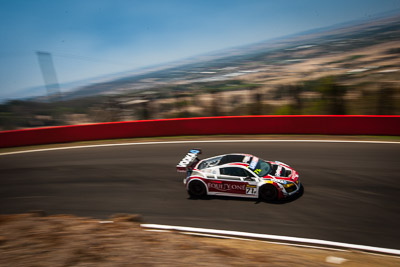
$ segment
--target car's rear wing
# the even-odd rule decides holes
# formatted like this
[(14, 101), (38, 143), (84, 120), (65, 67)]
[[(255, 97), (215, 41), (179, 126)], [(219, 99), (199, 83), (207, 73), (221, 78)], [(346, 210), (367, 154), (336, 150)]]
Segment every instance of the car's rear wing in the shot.
[(201, 149), (191, 149), (184, 158), (180, 161), (176, 167), (178, 172), (186, 172), (191, 171), (197, 162), (199, 161), (198, 156), (200, 153), (201, 155)]

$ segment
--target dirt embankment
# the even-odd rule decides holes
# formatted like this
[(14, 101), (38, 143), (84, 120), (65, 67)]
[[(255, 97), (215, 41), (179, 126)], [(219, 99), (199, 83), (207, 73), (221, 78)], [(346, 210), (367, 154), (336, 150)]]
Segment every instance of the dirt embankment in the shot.
[(0, 266), (41, 266), (45, 267), (70, 266), (201, 266), (330, 266), (334, 265), (349, 266), (400, 266), (400, 258), (363, 254), (359, 252), (345, 252), (293, 247), (262, 242), (231, 240), (187, 236), (176, 233), (148, 232), (139, 227), (140, 217), (132, 215), (120, 215), (112, 218), (108, 221), (101, 221), (90, 218), (82, 218), (68, 215), (48, 216), (38, 213), (31, 214), (5, 215), (0, 215)]

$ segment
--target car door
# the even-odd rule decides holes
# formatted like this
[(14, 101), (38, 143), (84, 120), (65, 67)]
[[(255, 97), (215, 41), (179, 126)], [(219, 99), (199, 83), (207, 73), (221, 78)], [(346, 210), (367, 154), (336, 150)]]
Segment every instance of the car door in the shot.
[(213, 184), (209, 190), (221, 195), (232, 195), (230, 194), (246, 196), (246, 194), (251, 195), (255, 195), (257, 191), (256, 181), (252, 178), (252, 174), (243, 168), (239, 166), (230, 166), (226, 167), (221, 167), (219, 170), (219, 175), (217, 175), (217, 179), (213, 181)]

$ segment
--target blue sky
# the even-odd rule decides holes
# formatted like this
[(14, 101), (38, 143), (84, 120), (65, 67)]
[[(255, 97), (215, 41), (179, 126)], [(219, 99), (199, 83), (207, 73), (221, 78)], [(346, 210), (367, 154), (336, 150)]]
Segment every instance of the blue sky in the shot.
[(222, 49), (261, 41), (303, 31), (358, 19), (369, 18), (379, 13), (400, 9), (400, 0), (270, 0), (130, 0), (0, 0), (0, 100), (12, 97), (24, 97), (26, 87), (43, 86), (43, 94), (46, 93), (35, 51), (52, 52), (59, 82), (65, 83), (177, 60), (196, 55)]

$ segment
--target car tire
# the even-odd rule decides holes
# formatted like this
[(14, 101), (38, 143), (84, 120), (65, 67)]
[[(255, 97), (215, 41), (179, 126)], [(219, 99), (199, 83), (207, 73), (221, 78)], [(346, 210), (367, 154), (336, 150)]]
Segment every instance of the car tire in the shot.
[(188, 188), (188, 192), (191, 197), (195, 197), (197, 198), (205, 196), (207, 192), (206, 189), (205, 184), (200, 181), (197, 180), (190, 182)]
[(277, 199), (278, 197), (278, 191), (274, 185), (269, 184), (267, 185), (263, 185), (260, 189), (259, 193), (259, 197), (263, 200), (268, 201), (272, 201)]

